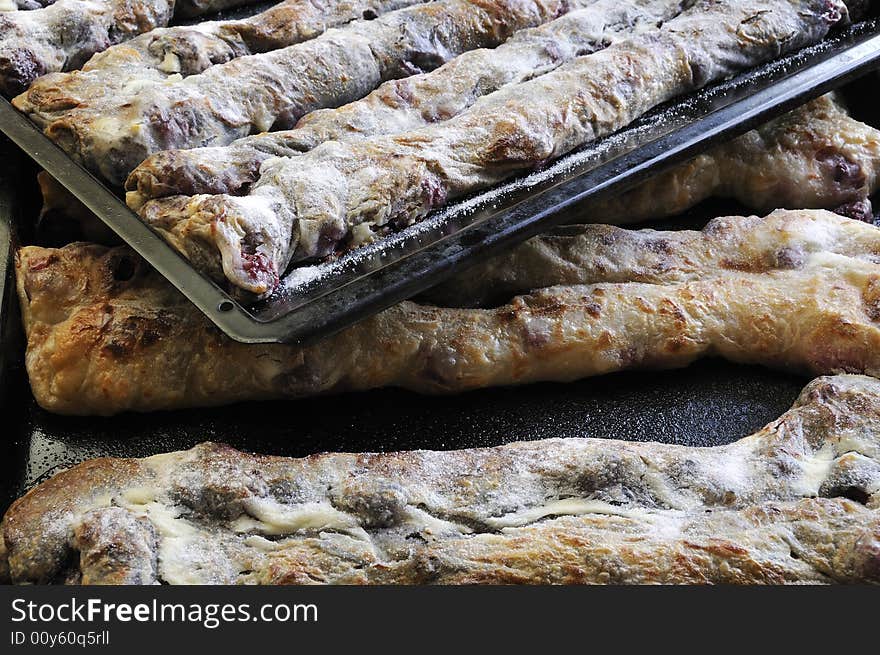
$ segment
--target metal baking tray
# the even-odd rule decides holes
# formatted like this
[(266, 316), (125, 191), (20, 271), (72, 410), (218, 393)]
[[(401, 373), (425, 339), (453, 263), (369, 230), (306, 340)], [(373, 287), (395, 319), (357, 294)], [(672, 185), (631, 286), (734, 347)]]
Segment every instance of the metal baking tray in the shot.
[(874, 18), (852, 26), (819, 44), (662, 106), (618, 133), (575, 152), (549, 167), (447, 207), (419, 224), (318, 267), (304, 286), (285, 285), (269, 299), (247, 307), (200, 273), (131, 212), (117, 194), (80, 167), (5, 101), (0, 99), (0, 129), (89, 208), (171, 282), (231, 338), (245, 342), (305, 342), (322, 337), (426, 289), (468, 265), (566, 220), (581, 203), (619, 192), (723, 140), (728, 139), (880, 66), (880, 19)]
[[(678, 371), (622, 373), (565, 384), (550, 383), (476, 391), (458, 396), (430, 397), (393, 389), (292, 401), (249, 402), (219, 408), (88, 418), (55, 416), (38, 407), (30, 391), (24, 367), (24, 342), (14, 290), (12, 255), (16, 243), (52, 245), (51, 236), (34, 229), (40, 203), (34, 163), (0, 134), (0, 402), (4, 418), (2, 455), (0, 459), (0, 513), (29, 488), (65, 468), (95, 456), (140, 457), (192, 446), (206, 440), (221, 441), (246, 451), (299, 457), (322, 451), (370, 452), (421, 448), (444, 449), (490, 446), (512, 441), (557, 437), (596, 437), (708, 446), (731, 442), (759, 428), (786, 411), (809, 378), (767, 369), (730, 364), (720, 360), (706, 360)], [(880, 110), (875, 99), (880, 78), (860, 79), (842, 89), (854, 117), (880, 127)], [(649, 224), (656, 229), (699, 229), (710, 217), (748, 212), (733, 202), (710, 201), (681, 216)], [(232, 11), (228, 18), (239, 18), (273, 3)]]
[[(246, 451), (299, 457), (322, 451), (366, 452), (424, 448), (445, 449), (491, 446), (513, 441), (557, 437), (596, 437), (708, 446), (728, 443), (757, 430), (786, 411), (810, 378), (764, 368), (731, 364), (718, 359), (703, 360), (683, 370), (621, 373), (564, 384), (549, 383), (476, 391), (456, 396), (428, 397), (401, 390), (388, 389), (291, 401), (251, 402), (217, 408), (89, 418), (55, 416), (38, 407), (30, 393), (23, 365), (23, 344), (16, 300), (9, 292), (11, 278), (5, 278), (5, 302), (0, 308), (6, 392), (2, 399), (4, 444), (0, 467), (0, 513), (26, 489), (65, 468), (95, 456), (139, 457), (189, 447), (206, 440), (221, 441)], [(10, 225), (22, 243), (41, 243), (42, 236), (32, 228), (40, 205), (34, 178), (37, 168), (0, 138), (0, 252), (11, 253)], [(648, 224), (657, 229), (699, 229), (710, 217), (750, 213), (736, 203), (716, 200), (704, 203), (684, 215)], [(880, 127), (876, 77), (848, 84), (842, 91), (853, 116)], [(0, 261), (0, 266), (11, 268), (9, 261)]]

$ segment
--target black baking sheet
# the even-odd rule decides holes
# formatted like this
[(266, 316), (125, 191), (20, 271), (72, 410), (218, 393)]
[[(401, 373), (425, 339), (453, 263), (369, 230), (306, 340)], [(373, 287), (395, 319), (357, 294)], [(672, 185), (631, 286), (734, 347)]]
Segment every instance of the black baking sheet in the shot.
[[(810, 378), (710, 359), (678, 371), (628, 372), (566, 384), (536, 384), (517, 388), (491, 389), (454, 396), (428, 397), (393, 389), (296, 401), (252, 402), (227, 407), (102, 418), (57, 417), (39, 408), (30, 393), (22, 365), (23, 349), (14, 301), (3, 308), (2, 320), (9, 329), (3, 340), (6, 390), (2, 402), (4, 446), (0, 484), (0, 511), (30, 486), (71, 465), (95, 456), (142, 456), (188, 447), (205, 440), (224, 442), (244, 450), (269, 454), (300, 456), (322, 451), (382, 451), (419, 448), (442, 449), (489, 446), (511, 441), (558, 437), (596, 437), (708, 446), (728, 443), (752, 432), (784, 413)], [(0, 213), (10, 216), (10, 204), (19, 208), (16, 225), (22, 243), (41, 242), (32, 229), (37, 207), (36, 188), (25, 158), (0, 154)], [(880, 126), (880, 108), (876, 108), (876, 78), (848, 86), (846, 97), (856, 117)], [(652, 223), (652, 228), (698, 228), (711, 216), (742, 213), (742, 207), (713, 200), (676, 219)]]

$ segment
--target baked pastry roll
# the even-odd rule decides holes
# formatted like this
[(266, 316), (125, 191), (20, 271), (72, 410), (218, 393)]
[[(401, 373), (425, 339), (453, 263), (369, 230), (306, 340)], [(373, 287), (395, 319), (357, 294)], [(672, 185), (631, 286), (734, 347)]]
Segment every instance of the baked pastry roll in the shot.
[[(539, 381), (565, 381), (639, 367), (675, 368), (710, 355), (815, 374), (854, 372), (880, 376), (880, 228), (823, 211), (777, 211), (766, 217), (731, 217), (712, 220), (702, 232), (631, 231), (603, 225), (583, 226), (570, 236), (544, 238), (536, 265), (529, 261), (536, 247), (528, 245), (506, 290), (512, 293), (563, 281), (487, 309), (447, 308), (404, 302), (311, 346), (237, 343), (226, 337), (166, 281), (129, 250), (76, 243), (59, 249), (25, 247), (17, 253), (16, 278), (28, 345), (25, 362), (36, 401), (51, 411), (69, 414), (112, 414), (128, 410), (145, 411), (396, 386), (426, 393), (445, 393)], [(463, 285), (459, 298), (465, 305), (470, 287)], [(486, 274), (498, 281), (500, 268)]]
[[(48, 73), (73, 70), (80, 67), (94, 54), (169, 23), (173, 16), (189, 17), (254, 3), (258, 0), (12, 0), (16, 5), (0, 3), (0, 94), (12, 96), (22, 92), (37, 78)], [(98, 94), (106, 93), (107, 89), (96, 86), (91, 91)], [(1, 11), (18, 8), (32, 11)]]
[(259, 296), (272, 291), (291, 262), (328, 255), (376, 230), (409, 225), (452, 199), (486, 188), (623, 127), (658, 104), (740, 70), (818, 41), (847, 16), (847, 6), (820, 0), (709, 0), (699, 3), (656, 29), (629, 37), (529, 81), (504, 88), (477, 101), (470, 109), (442, 123), (394, 135), (347, 142), (328, 142), (300, 156), (264, 161), (259, 178), (246, 196), (206, 195), (153, 200), (140, 209), (140, 216), (205, 273)]
[[(711, 197), (728, 197), (755, 211), (770, 210), (777, 205), (788, 209), (827, 208), (859, 220), (873, 221), (873, 209), (870, 197), (880, 186), (880, 130), (852, 118), (833, 94), (828, 94), (648, 181), (621, 196), (584, 207), (581, 220), (591, 218), (613, 224), (631, 223), (676, 215)], [(208, 148), (158, 153), (147, 160), (132, 175), (141, 190), (149, 189), (149, 193), (181, 192), (185, 188), (202, 192), (215, 185), (239, 189), (237, 181), (248, 180), (244, 165), (257, 150), (268, 157), (261, 146), (277, 133), (269, 133), (234, 143), (227, 148)], [(111, 245), (120, 242), (113, 232), (46, 173), (39, 175), (44, 204), (39, 221), (41, 235), (52, 244), (83, 240)], [(429, 297), (454, 307), (480, 296), (509, 298), (503, 282), (496, 273), (480, 291), (479, 275), (468, 275), (433, 290)], [(516, 277), (527, 246), (509, 260), (502, 256), (478, 269), (483, 274), (487, 268), (507, 269), (507, 276)], [(355, 102), (337, 110), (314, 111), (302, 122), (305, 132), (312, 116), (328, 117), (316, 122), (345, 124), (343, 116), (361, 103)], [(576, 11), (559, 20), (576, 20)], [(535, 239), (533, 245), (540, 248), (541, 239)]]
[(548, 72), (577, 57), (599, 50), (628, 35), (653, 28), (680, 13), (691, 2), (672, 0), (598, 0), (585, 8), (573, 11), (539, 27), (520, 31), (498, 47), (473, 50), (462, 54), (433, 71), (387, 82), (362, 99), (334, 109), (317, 110), (303, 117), (294, 129), (269, 132), (237, 140), (230, 145), (163, 151), (150, 156), (133, 171), (126, 182), (129, 205), (138, 210), (149, 199), (179, 194), (216, 193), (244, 194), (258, 178), (261, 164), (272, 157), (295, 156), (331, 140), (348, 141), (378, 135), (399, 133), (447, 120), (463, 112), (479, 99), (500, 89)]
[(0, 571), (18, 583), (149, 584), (214, 584), (345, 583), (349, 584), (598, 583), (878, 583), (880, 574), (880, 382), (868, 377), (843, 375), (811, 381), (790, 411), (757, 433), (725, 446), (707, 448), (599, 439), (554, 439), (451, 452), (416, 451), (381, 454), (323, 454), (301, 459), (249, 455), (214, 443), (143, 459), (100, 459), (88, 461), (37, 486), (8, 510), (0, 527)]
[(94, 53), (157, 27), (167, 25), (171, 18), (175, 7), (175, 0), (109, 0), (105, 2), (96, 2), (89, 0), (59, 0), (49, 6), (28, 11), (0, 12), (0, 94), (12, 96), (23, 91), (38, 77), (47, 73), (76, 68), (85, 63)]
[(19, 96), (13, 103), (42, 128), (48, 137), (111, 184), (122, 187), (129, 172), (150, 154), (165, 149), (227, 143), (254, 132), (291, 127), (306, 113), (324, 107), (336, 107), (364, 96), (385, 81), (432, 69), (468, 50), (499, 45), (517, 30), (548, 22), (569, 8), (595, 0), (438, 0), (385, 13), (372, 20), (359, 20), (288, 47), (231, 59), (184, 78), (150, 74), (148, 79), (127, 84), (120, 94), (104, 95), (101, 75), (82, 74), (77, 76), (84, 103), (43, 103), (38, 93)]
[(392, 10), (421, 3), (426, 0), (285, 0), (262, 12), (241, 20), (214, 21), (156, 29), (101, 51), (86, 62), (81, 70), (47, 75), (32, 84), (26, 95), (16, 101), (20, 108), (45, 122), (51, 114), (55, 116), (76, 107), (85, 107), (108, 102), (150, 83), (198, 73), (213, 65), (249, 54), (277, 49), (314, 38), (328, 29), (365, 16), (374, 17)]

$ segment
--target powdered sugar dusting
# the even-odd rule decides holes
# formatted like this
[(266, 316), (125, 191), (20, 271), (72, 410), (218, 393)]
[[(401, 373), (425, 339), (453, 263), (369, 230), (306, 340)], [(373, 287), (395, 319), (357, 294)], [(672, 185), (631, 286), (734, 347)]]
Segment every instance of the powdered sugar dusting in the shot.
[(391, 264), (447, 237), (482, 222), (474, 219), (482, 212), (495, 213), (508, 209), (525, 198), (581, 176), (600, 165), (686, 126), (698, 115), (704, 115), (730, 102), (729, 98), (743, 96), (812, 62), (837, 41), (839, 36), (803, 49), (793, 54), (721, 82), (691, 95), (660, 106), (620, 131), (564, 156), (544, 169), (532, 172), (454, 203), (429, 215), (423, 220), (392, 234), (382, 236), (331, 261), (295, 266), (284, 278), (272, 298), (281, 299), (305, 294), (341, 276), (364, 275)]

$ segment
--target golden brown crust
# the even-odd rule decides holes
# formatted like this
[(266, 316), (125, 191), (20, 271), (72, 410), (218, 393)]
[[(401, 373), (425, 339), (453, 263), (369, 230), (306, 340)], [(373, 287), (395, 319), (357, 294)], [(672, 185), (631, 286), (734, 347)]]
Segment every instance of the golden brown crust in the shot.
[(590, 225), (566, 225), (537, 236), (498, 256), (485, 260), (423, 294), (422, 300), (442, 307), (477, 307), (503, 304), (515, 295), (557, 285), (591, 284), (596, 282), (667, 284), (712, 277), (726, 277), (726, 272), (762, 275), (774, 271), (802, 271), (809, 254), (824, 251), (876, 263), (878, 230), (872, 226), (856, 224), (851, 220), (825, 212), (780, 210), (762, 218), (756, 216), (719, 218), (710, 222), (702, 232), (684, 231), (624, 230), (608, 226)]
[(544, 289), (492, 309), (451, 309), (403, 303), (310, 347), (240, 344), (225, 338), (186, 300), (127, 249), (74, 244), (60, 249), (22, 248), (16, 260), (17, 282), (28, 343), (26, 362), (33, 392), (39, 403), (52, 411), (71, 414), (111, 414), (127, 410), (152, 410), (395, 386), (432, 394), (544, 380), (564, 381), (635, 367), (679, 367), (707, 354), (819, 374), (847, 371), (880, 375), (880, 229), (824, 211), (776, 212), (765, 218), (716, 218), (701, 232), (630, 231), (607, 226), (586, 226), (570, 241), (547, 241), (551, 265), (522, 266), (512, 284), (531, 290), (558, 274), (566, 285)]
[(709, 583), (880, 582), (880, 382), (873, 378), (843, 375), (810, 382), (790, 411), (752, 436), (726, 446), (705, 448), (610, 440), (556, 439), (453, 452), (416, 451), (382, 454), (323, 454), (301, 459), (249, 455), (215, 443), (139, 460), (102, 459), (86, 462), (38, 486), (11, 507), (0, 526), (11, 578), (14, 582), (186, 583)]
[(780, 208), (830, 208), (860, 220), (872, 220), (872, 210), (869, 198), (880, 186), (880, 131), (850, 117), (831, 95), (826, 95), (784, 116), (723, 145), (608, 201), (586, 207), (584, 215), (614, 224), (629, 223), (678, 214), (712, 196), (732, 198), (752, 209), (762, 212)]

